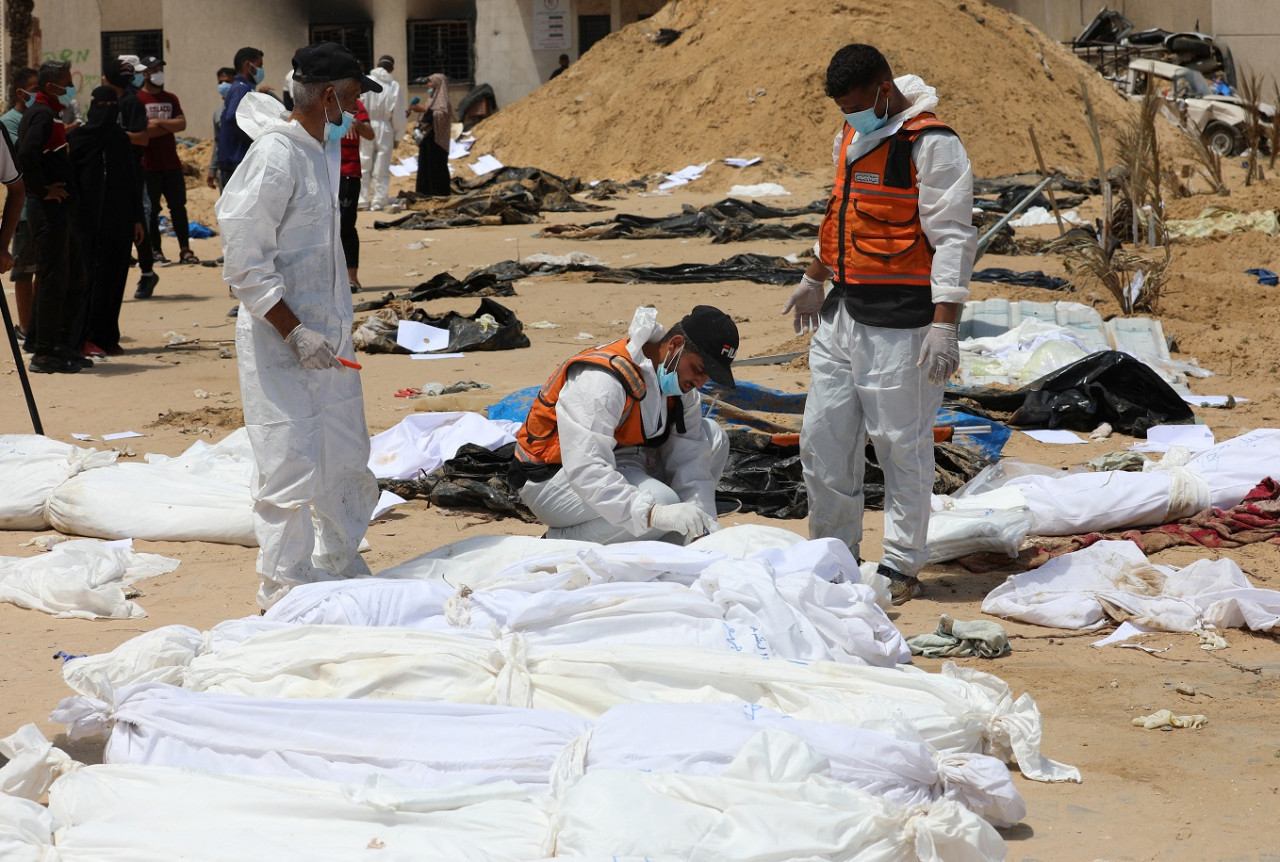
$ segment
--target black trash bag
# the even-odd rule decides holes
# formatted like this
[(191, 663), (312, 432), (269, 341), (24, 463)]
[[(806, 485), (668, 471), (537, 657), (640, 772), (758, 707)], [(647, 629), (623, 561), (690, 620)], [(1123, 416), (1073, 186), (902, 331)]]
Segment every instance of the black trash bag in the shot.
[[(419, 309), (412, 316), (413, 320), (449, 330), (450, 338), (446, 352), (486, 351), (525, 348), (530, 346), (529, 338), (523, 332), (523, 324), (511, 310), (486, 296), (475, 313), (465, 316), (453, 311), (441, 316), (432, 316)], [(486, 315), (491, 316), (493, 324), (480, 319)]]
[(475, 444), (464, 444), (455, 455), (430, 474), (419, 479), (420, 495), (435, 506), (452, 509), (481, 509), (533, 523), (536, 519), (507, 480), (515, 445), (514, 441), (492, 451)]
[(515, 261), (505, 261), (488, 268), (471, 272), (461, 281), (445, 271), (421, 283), (408, 294), (407, 298), (416, 302), (442, 298), (453, 298), (467, 296), (515, 296), (514, 282), (526, 274)]
[(1030, 384), (1023, 402), (1010, 420), (1010, 424), (1021, 427), (1056, 428), (1091, 431), (1104, 421), (1111, 424), (1114, 430), (1144, 438), (1149, 427), (1162, 424), (1194, 424), (1194, 415), (1189, 405), (1151, 368), (1129, 355), (1118, 351), (1097, 351)]

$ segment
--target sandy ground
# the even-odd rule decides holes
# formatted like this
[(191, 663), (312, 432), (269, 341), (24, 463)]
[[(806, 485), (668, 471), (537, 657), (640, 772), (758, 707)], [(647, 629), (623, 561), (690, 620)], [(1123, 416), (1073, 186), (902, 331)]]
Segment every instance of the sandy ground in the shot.
[[(1017, 779), (1030, 807), (1025, 823), (1004, 831), (1012, 860), (1269, 859), (1280, 832), (1273, 819), (1280, 791), (1280, 747), (1274, 715), (1280, 693), (1280, 648), (1271, 637), (1229, 631), (1230, 650), (1203, 653), (1193, 635), (1150, 635), (1146, 641), (1171, 650), (1157, 655), (1089, 646), (1097, 638), (1008, 623), (1015, 652), (997, 662), (965, 660), (1034, 695), (1044, 716), (1044, 750), (1049, 756), (1081, 767), (1083, 785), (1048, 785)], [(127, 442), (131, 453), (179, 453), (196, 440), (223, 437), (239, 400), (235, 359), (219, 359), (218, 343), (233, 339), (229, 296), (217, 268), (165, 267), (153, 300), (125, 302), (122, 318), (126, 354), (78, 375), (33, 377), (46, 432), (55, 439), (135, 429), (147, 436)], [(518, 283), (518, 296), (502, 300), (524, 321), (551, 320), (559, 329), (530, 329), (531, 349), (426, 361), (383, 355), (361, 358), (369, 431), (389, 429), (410, 410), (478, 408), (512, 390), (541, 382), (558, 361), (584, 346), (620, 336), (637, 305), (654, 303), (669, 322), (700, 301), (719, 305), (740, 319), (743, 357), (776, 352), (794, 336), (779, 310), (791, 289), (738, 283), (703, 286), (589, 285), (576, 278), (538, 278)], [(48, 711), (67, 693), (54, 652), (98, 653), (150, 628), (179, 622), (204, 629), (221, 620), (255, 613), (254, 550), (224, 545), (139, 542), (139, 549), (179, 558), (177, 572), (140, 583), (147, 619), (77, 622), (1, 604), (0, 735), (34, 721), (52, 738), (61, 728), (47, 721)], [(1180, 244), (1165, 305), (1165, 331), (1219, 376), (1194, 382), (1195, 391), (1254, 399), (1232, 411), (1199, 411), (1220, 439), (1279, 420), (1271, 295), (1239, 271), (1254, 265), (1278, 269), (1275, 240), (1258, 234)], [(739, 252), (795, 253), (800, 244), (780, 241), (712, 247), (706, 240), (571, 242), (536, 238), (536, 226), (490, 227), (433, 232), (375, 231), (368, 213), (361, 215), (364, 296), (405, 289), (445, 269), (460, 277), (472, 268), (536, 252), (584, 251), (616, 265), (711, 262)], [(375, 572), (443, 544), (481, 533), (540, 534), (542, 527), (411, 504), (370, 526), (368, 561)], [(927, 595), (893, 614), (907, 636), (934, 629), (939, 613), (974, 620), (982, 599), (1007, 573), (976, 575), (945, 564), (926, 570)], [(1047, 446), (1016, 433), (1005, 453), (1063, 467), (1124, 446), (1125, 438), (1073, 447)], [(707, 179), (667, 197), (631, 197), (615, 204), (624, 211), (661, 214), (722, 198), (729, 184)], [(15, 368), (6, 350), (0, 361), (0, 433), (30, 432)], [(468, 379), (490, 382), (493, 390), (440, 403), (394, 398), (401, 387)], [(1280, 558), (1272, 544), (1230, 552), (1259, 587), (1280, 588)], [(1209, 716), (1206, 728), (1163, 733), (1131, 727), (1131, 718), (1165, 707)], [(1075, 295), (975, 284), (973, 295), (1093, 301), (1108, 315), (1115, 305), (1096, 290)], [(785, 366), (742, 367), (742, 379), (793, 391), (808, 387), (807, 371)], [(780, 180), (794, 193), (788, 205), (821, 196), (825, 175), (754, 175), (749, 168), (740, 181)], [(1190, 213), (1209, 203), (1256, 206), (1275, 197), (1273, 185), (1226, 199), (1195, 198), (1175, 204)], [(1060, 259), (992, 257), (983, 264), (1062, 273)], [(29, 555), (29, 532), (0, 533), (0, 554)], [(1159, 563), (1183, 565), (1206, 553), (1182, 548), (1157, 555)], [(430, 312), (475, 311), (476, 300), (442, 300), (428, 304)], [(870, 512), (865, 555), (877, 554), (882, 516)], [(207, 217), (213, 196), (199, 188), (192, 210)], [(193, 243), (202, 259), (218, 257), (217, 239)], [(170, 332), (201, 340), (196, 346), (169, 350)], [(69, 745), (76, 758), (95, 760), (98, 746)], [(803, 521), (771, 522), (805, 534)], [(1178, 684), (1195, 686), (1195, 697), (1175, 694)], [(755, 516), (733, 516), (730, 523), (767, 521)]]

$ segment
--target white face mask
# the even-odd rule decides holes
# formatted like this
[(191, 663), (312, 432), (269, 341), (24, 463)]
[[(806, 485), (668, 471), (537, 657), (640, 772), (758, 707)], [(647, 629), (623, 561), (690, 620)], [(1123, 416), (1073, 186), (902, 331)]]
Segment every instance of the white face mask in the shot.
[(163, 71), (156, 71), (151, 74), (150, 79), (152, 85), (161, 88), (163, 88), (165, 78)]

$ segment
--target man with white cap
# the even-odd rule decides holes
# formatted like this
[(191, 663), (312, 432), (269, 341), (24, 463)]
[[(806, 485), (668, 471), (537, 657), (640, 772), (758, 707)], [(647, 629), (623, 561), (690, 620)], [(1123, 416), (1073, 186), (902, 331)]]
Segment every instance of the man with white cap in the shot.
[(260, 606), (266, 610), (295, 584), (369, 575), (357, 551), (379, 492), (367, 464), (370, 448), (360, 380), (352, 365), (352, 309), (340, 233), (338, 198), (341, 141), (352, 121), (359, 93), (381, 88), (361, 73), (357, 59), (347, 49), (333, 42), (302, 47), (294, 56), (294, 111), (285, 115), (278, 100), (261, 93), (245, 93), (236, 110), (237, 124), (253, 141), (216, 206), (225, 261), (223, 276), (241, 302), (237, 319), (237, 345), (244, 416), (256, 465), (254, 520), (259, 547)]

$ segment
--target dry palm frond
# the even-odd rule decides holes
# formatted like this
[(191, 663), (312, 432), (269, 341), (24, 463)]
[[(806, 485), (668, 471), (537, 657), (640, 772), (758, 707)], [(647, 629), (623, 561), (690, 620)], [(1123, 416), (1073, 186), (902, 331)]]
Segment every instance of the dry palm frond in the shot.
[(1114, 245), (1108, 252), (1098, 240), (1085, 230), (1073, 230), (1050, 243), (1045, 250), (1063, 254), (1066, 272), (1081, 279), (1080, 288), (1096, 283), (1107, 289), (1117, 301), (1124, 316), (1136, 313), (1158, 313), (1161, 290), (1168, 277), (1171, 253), (1168, 245), (1163, 246), (1161, 256), (1141, 255)]
[(1242, 100), (1246, 116), (1243, 126), (1243, 136), (1248, 152), (1248, 169), (1245, 180), (1246, 186), (1250, 186), (1255, 179), (1262, 180), (1262, 172), (1258, 160), (1259, 149), (1267, 133), (1261, 117), (1260, 105), (1262, 94), (1262, 76), (1251, 70), (1241, 77), (1238, 91)]
[(1128, 124), (1117, 133), (1116, 140), (1122, 157), (1117, 174), (1124, 200), (1117, 203), (1117, 210), (1124, 208), (1128, 212), (1133, 244), (1138, 245), (1146, 234), (1147, 214), (1163, 214), (1163, 199), (1161, 191), (1162, 170), (1155, 121), (1161, 103), (1149, 85), (1136, 112)]
[(1273, 110), (1270, 129), (1270, 158), (1269, 167), (1275, 171), (1277, 157), (1280, 153), (1280, 85), (1273, 80), (1273, 98), (1272, 102)]
[(1194, 156), (1217, 195), (1222, 196), (1229, 196), (1230, 192), (1226, 185), (1222, 175), (1222, 159), (1210, 146), (1208, 137), (1201, 131), (1197, 131), (1194, 126), (1190, 124), (1184, 106), (1182, 110), (1179, 125), (1181, 129), (1187, 133), (1190, 139)]

